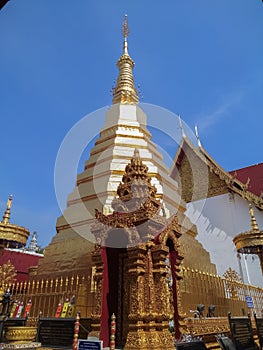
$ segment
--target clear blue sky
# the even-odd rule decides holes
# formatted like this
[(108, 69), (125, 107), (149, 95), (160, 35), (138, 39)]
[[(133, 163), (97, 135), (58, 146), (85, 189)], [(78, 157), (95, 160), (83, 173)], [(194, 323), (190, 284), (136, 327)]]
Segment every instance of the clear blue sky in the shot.
[(88, 0), (11, 0), (0, 12), (0, 108), (1, 122), (0, 155), (1, 172), (0, 209), (4, 211), (6, 200), (11, 192), (14, 196), (12, 221), (39, 233), (39, 243), (44, 247), (55, 233), (56, 218), (61, 214), (56, 202), (53, 181), (55, 160), (60, 144), (70, 128), (85, 115), (101, 107), (111, 104), (110, 90), (117, 76), (116, 62), (122, 51), (121, 25), (124, 13), (128, 13), (130, 30), (129, 51), (136, 63), (134, 72), (136, 84), (140, 84), (145, 102), (156, 104), (180, 114), (185, 122), (192, 128), (198, 123), (202, 144), (220, 165), (230, 170), (262, 162), (263, 100), (263, 4), (261, 0), (168, 0), (162, 1)]

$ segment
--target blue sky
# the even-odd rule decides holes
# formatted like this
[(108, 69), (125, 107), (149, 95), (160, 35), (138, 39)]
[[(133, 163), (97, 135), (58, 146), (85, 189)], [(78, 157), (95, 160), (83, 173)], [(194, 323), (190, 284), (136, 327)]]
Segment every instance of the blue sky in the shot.
[(263, 93), (263, 5), (261, 0), (167, 0), (163, 1), (77, 0), (11, 0), (0, 12), (0, 107), (1, 123), (0, 154), (1, 172), (0, 211), (4, 211), (6, 201), (10, 193), (15, 195), (11, 221), (38, 232), (40, 245), (45, 246), (55, 233), (56, 218), (60, 215), (54, 191), (54, 165), (59, 147), (68, 130), (85, 115), (97, 109), (111, 104), (111, 89), (117, 76), (116, 62), (122, 51), (121, 25), (124, 13), (128, 13), (130, 26), (129, 51), (135, 62), (135, 79), (144, 97), (143, 102), (156, 104), (181, 115), (182, 119), (192, 128), (198, 123), (200, 136), (203, 146), (226, 171), (262, 162)]

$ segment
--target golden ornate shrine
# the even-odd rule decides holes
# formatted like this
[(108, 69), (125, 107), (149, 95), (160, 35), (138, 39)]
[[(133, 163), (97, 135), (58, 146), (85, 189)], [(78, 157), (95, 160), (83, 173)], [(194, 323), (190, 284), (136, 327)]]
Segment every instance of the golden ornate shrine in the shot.
[(263, 231), (260, 231), (254, 215), (254, 211), (252, 205), (250, 204), (249, 208), (251, 223), (251, 230), (247, 232), (241, 233), (234, 238), (233, 241), (235, 243), (236, 247), (238, 253), (245, 254), (254, 254), (258, 255), (262, 272), (263, 275)]
[[(180, 227), (176, 216), (167, 219), (159, 214), (161, 207), (161, 202), (155, 197), (156, 189), (151, 183), (151, 179), (148, 175), (148, 168), (140, 159), (138, 150), (135, 150), (134, 155), (126, 169), (117, 191), (118, 197), (113, 202), (114, 213), (107, 216), (96, 210), (97, 223), (91, 228), (98, 242), (93, 253), (93, 260), (96, 270), (94, 277), (96, 291), (95, 295), (96, 305), (92, 316), (93, 320), (93, 333), (103, 339), (109, 339), (108, 328), (111, 314), (115, 312), (117, 323), (116, 344), (127, 350), (174, 349), (174, 341), (168, 326), (168, 317), (172, 312), (177, 331), (181, 312), (180, 293), (176, 282), (181, 279), (180, 274), (180, 265), (183, 258), (180, 254), (180, 249), (178, 240), (180, 236)], [(170, 261), (172, 280), (169, 288), (167, 262)]]

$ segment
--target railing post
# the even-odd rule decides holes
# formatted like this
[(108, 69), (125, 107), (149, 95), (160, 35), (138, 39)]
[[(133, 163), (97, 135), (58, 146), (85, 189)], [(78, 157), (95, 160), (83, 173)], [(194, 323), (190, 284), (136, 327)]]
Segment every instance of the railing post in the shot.
[(77, 350), (78, 346), (79, 329), (80, 321), (80, 312), (77, 312), (76, 319), (74, 326), (74, 336), (72, 348), (73, 350)]
[(116, 318), (113, 312), (111, 319), (111, 327), (110, 344), (110, 350), (115, 350), (115, 341), (116, 325), (116, 321), (115, 323)]

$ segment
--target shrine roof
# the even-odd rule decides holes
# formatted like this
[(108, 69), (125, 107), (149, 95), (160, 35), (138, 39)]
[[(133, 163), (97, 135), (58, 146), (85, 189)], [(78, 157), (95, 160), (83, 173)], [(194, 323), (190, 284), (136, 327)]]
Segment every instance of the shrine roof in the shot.
[[(184, 169), (181, 168), (182, 163), (185, 158), (192, 160), (198, 160), (199, 164), (208, 168), (209, 172), (209, 187), (207, 192), (194, 200), (207, 198), (229, 192), (235, 193), (252, 203), (261, 210), (263, 210), (263, 199), (259, 195), (262, 190), (263, 193), (263, 163), (257, 165), (234, 171), (228, 172), (221, 167), (208, 153), (202, 146), (200, 142), (197, 148), (186, 136), (184, 136), (175, 156), (171, 172), (171, 177), (176, 178), (178, 171), (181, 171), (181, 175), (185, 176), (187, 180), (191, 181), (190, 176), (193, 176), (191, 171), (197, 170), (191, 168), (192, 164), (190, 164)], [(216, 194), (209, 190), (218, 186), (216, 178), (219, 178), (224, 185), (220, 187)], [(251, 186), (249, 186), (248, 176), (250, 179)], [(185, 198), (186, 202), (190, 201), (189, 199)]]

